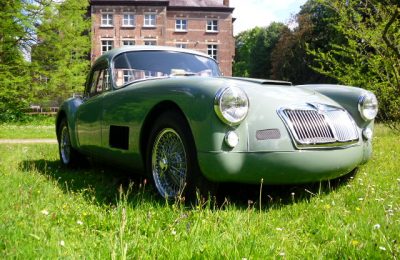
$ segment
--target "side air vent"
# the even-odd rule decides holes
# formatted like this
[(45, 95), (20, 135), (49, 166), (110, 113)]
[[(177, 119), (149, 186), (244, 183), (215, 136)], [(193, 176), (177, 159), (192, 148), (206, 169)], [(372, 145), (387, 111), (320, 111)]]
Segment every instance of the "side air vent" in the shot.
[(275, 139), (279, 139), (281, 138), (281, 134), (279, 130), (280, 129), (266, 129), (262, 130), (258, 130), (256, 133), (256, 139), (259, 140), (266, 140)]

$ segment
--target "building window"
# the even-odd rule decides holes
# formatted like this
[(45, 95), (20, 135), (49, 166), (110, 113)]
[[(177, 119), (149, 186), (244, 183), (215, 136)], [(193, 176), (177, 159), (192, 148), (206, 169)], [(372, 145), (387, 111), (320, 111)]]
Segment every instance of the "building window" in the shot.
[(145, 78), (152, 78), (157, 76), (157, 73), (152, 71), (145, 71)]
[(156, 14), (145, 14), (144, 17), (144, 27), (155, 27), (156, 25)]
[(176, 45), (177, 48), (181, 48), (186, 49), (187, 48), (187, 44), (179, 43), (177, 44)]
[(207, 22), (207, 26), (206, 31), (209, 32), (218, 32), (218, 20), (208, 20)]
[(151, 45), (156, 45), (156, 40), (145, 40), (144, 43), (144, 45), (150, 46)]
[(123, 17), (123, 21), (122, 25), (125, 27), (134, 27), (135, 25), (135, 16), (132, 14), (124, 14)]
[(111, 40), (102, 40), (101, 42), (101, 46), (102, 54), (112, 49), (113, 47), (113, 41)]
[(112, 27), (113, 25), (113, 14), (109, 13), (104, 13), (103, 15), (102, 13), (101, 20), (101, 26), (106, 27)]
[(209, 44), (211, 45), (207, 45), (207, 51), (209, 56), (216, 60), (217, 60), (217, 45), (215, 45)]
[(187, 20), (181, 19), (177, 19), (176, 21), (175, 30), (178, 31), (187, 31)]
[(135, 45), (135, 41), (133, 40), (123, 40), (122, 43), (123, 46), (130, 46)]
[(133, 74), (131, 70), (124, 70), (123, 73), (123, 83), (125, 84), (132, 81), (133, 80), (134, 80)]

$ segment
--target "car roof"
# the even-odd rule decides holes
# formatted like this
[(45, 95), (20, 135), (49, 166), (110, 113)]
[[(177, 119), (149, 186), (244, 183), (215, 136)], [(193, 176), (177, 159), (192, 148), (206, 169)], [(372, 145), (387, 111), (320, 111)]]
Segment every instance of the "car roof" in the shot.
[(114, 59), (113, 58), (122, 53), (136, 51), (170, 51), (191, 54), (206, 57), (212, 59), (211, 57), (206, 54), (202, 52), (197, 51), (183, 48), (172, 47), (166, 46), (151, 46), (139, 45), (135, 45), (133, 46), (125, 46), (117, 48), (115, 48), (111, 50), (106, 52), (98, 58), (96, 60), (93, 66), (99, 63), (101, 63), (105, 61), (109, 62)]

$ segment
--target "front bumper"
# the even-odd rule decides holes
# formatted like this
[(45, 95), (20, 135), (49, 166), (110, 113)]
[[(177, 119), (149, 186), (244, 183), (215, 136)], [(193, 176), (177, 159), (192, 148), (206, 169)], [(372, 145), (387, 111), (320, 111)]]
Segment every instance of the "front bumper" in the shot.
[(339, 149), (299, 150), (288, 152), (209, 152), (198, 152), (198, 159), (200, 168), (205, 177), (212, 181), (221, 182), (236, 182), (254, 184), (261, 183), (262, 178), (264, 184), (293, 184), (315, 182), (339, 177), (350, 172), (370, 157), (370, 147), (365, 144)]

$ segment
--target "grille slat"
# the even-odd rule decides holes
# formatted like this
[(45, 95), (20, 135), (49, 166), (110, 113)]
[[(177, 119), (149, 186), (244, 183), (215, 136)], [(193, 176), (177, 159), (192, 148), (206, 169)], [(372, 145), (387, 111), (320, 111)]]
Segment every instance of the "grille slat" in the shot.
[[(310, 105), (307, 110), (303, 108), (299, 109), (282, 109), (279, 111), (287, 124), (297, 142), (301, 146), (326, 145), (336, 145), (338, 146), (358, 141), (359, 138), (358, 133), (353, 120), (347, 112), (339, 108), (328, 106), (319, 105), (317, 110), (316, 106)], [(326, 108), (324, 111), (321, 107)]]

